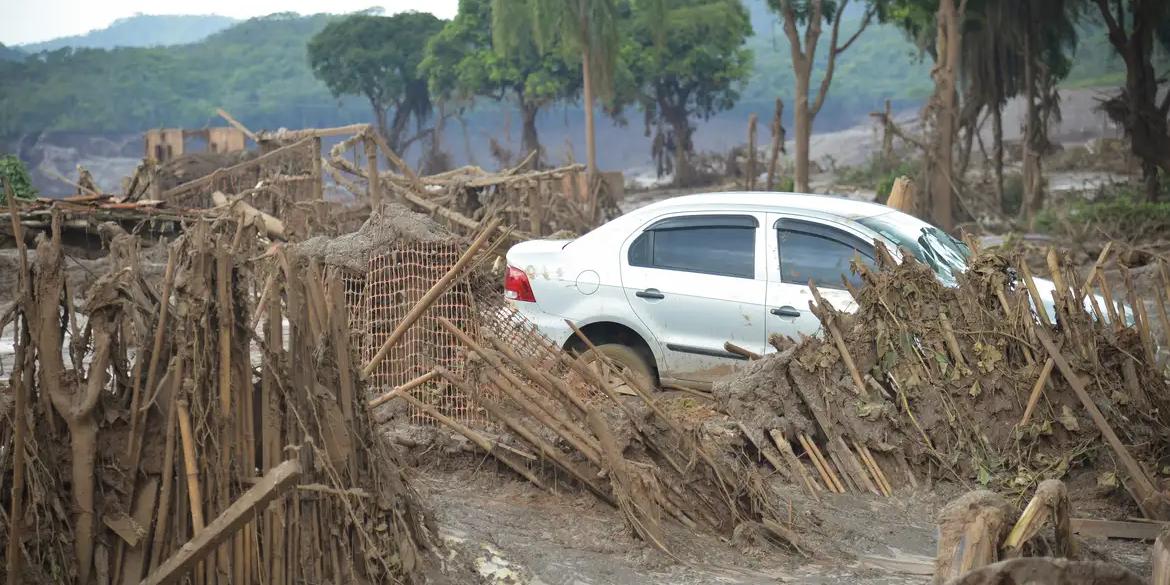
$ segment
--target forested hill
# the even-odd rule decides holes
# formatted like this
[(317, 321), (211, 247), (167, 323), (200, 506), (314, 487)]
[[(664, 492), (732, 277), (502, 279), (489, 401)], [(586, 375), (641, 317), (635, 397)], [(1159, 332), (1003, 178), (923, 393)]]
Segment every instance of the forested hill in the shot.
[(5, 46), (3, 43), (0, 43), (0, 61), (16, 61), (23, 60), (26, 55), (24, 52), (14, 48)]
[[(214, 108), (222, 106), (254, 128), (325, 126), (370, 119), (367, 104), (356, 97), (337, 101), (307, 66), (306, 45), (309, 38), (337, 16), (278, 14), (241, 22), (195, 43), (162, 47), (101, 49), (60, 49), (31, 56), (21, 62), (0, 60), (0, 138), (44, 131), (103, 132), (133, 132), (160, 126), (202, 127), (213, 121)], [(902, 31), (892, 26), (872, 25), (841, 58), (824, 113), (818, 119), (818, 130), (855, 122), (887, 98), (905, 106), (917, 103), (930, 92), (929, 65)], [(749, 111), (770, 113), (772, 100), (780, 96), (790, 103), (793, 84), (787, 39), (762, 0), (746, 0), (756, 34), (748, 41), (755, 54), (755, 71), (733, 114)], [(1087, 25), (1067, 85), (1118, 85), (1125, 73), (1099, 27)], [(843, 31), (853, 31), (857, 16), (843, 23)], [(827, 51), (818, 50), (820, 60)]]
[(20, 49), (27, 53), (50, 51), (66, 47), (82, 48), (151, 47), (194, 43), (202, 40), (237, 23), (236, 19), (218, 15), (136, 15), (114, 21), (110, 26), (84, 34), (62, 37), (43, 42), (20, 45)]

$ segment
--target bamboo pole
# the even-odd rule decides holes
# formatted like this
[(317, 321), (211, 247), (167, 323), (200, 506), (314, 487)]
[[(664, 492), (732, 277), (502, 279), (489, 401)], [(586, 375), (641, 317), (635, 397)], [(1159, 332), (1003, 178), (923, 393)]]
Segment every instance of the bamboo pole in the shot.
[(197, 535), (204, 527), (203, 510), (202, 512), (203, 499), (199, 481), (194, 441), (187, 402), (181, 398), (177, 398), (177, 409), (179, 426), (184, 457), (184, 463), (186, 474), (187, 492), (189, 496), (193, 529), (193, 534)]
[(810, 494), (819, 499), (818, 493), (824, 489), (810, 476), (805, 467), (796, 456), (790, 443), (777, 429), (770, 429), (769, 434), (785, 458), (800, 477), (804, 486), (805, 486)]
[(400, 395), (433, 380), (439, 376), (439, 372), (435, 370), (431, 370), (371, 400), (367, 404), (368, 409), (372, 409), (382, 405)]
[(1027, 424), (1049, 379), (1055, 363), (1054, 359), (1050, 357), (1046, 361), (1037, 380), (1032, 389), (1022, 417), (1017, 426), (1022, 427)]
[[(435, 368), (443, 377), (466, 394), (475, 398), (478, 403), (496, 419), (534, 447), (542, 455), (571, 475), (606, 503), (616, 507), (617, 503), (612, 496), (591, 480), (591, 474), (568, 459), (564, 453), (533, 432), (516, 419), (506, 413), (490, 400), (486, 399), (464, 380), (444, 368)], [(602, 460), (596, 451), (590, 454), (574, 444), (592, 463), (600, 466)], [(498, 378), (492, 378), (499, 389), (507, 391), (506, 384), (501, 384)], [(531, 414), (536, 414), (534, 410), (527, 408), (526, 403), (516, 402)], [(554, 430), (545, 419), (540, 421)]]
[(164, 273), (164, 280), (162, 294), (159, 305), (159, 315), (154, 334), (150, 357), (148, 363), (145, 384), (140, 384), (141, 378), (135, 377), (132, 389), (127, 469), (137, 470), (140, 459), (143, 441), (144, 423), (145, 409), (141, 403), (141, 391), (143, 386), (148, 393), (154, 388), (158, 364), (162, 351), (164, 338), (167, 331), (167, 323), (169, 312), (169, 300), (174, 284), (178, 252), (173, 245), (168, 248), (168, 259)]
[(452, 267), (437, 281), (432, 286), (401, 320), (370, 361), (362, 370), (362, 379), (368, 379), (388, 354), (391, 348), (404, 336), (406, 332), (453, 283), (457, 277), (474, 258), (475, 254), (485, 245), (500, 223), (498, 219), (493, 218)]
[(826, 465), (814, 451), (814, 446), (804, 434), (797, 434), (798, 439), (815, 468), (819, 472), (824, 483), (833, 493), (844, 493), (843, 486), (839, 485), (836, 479), (830, 475)]
[(163, 466), (161, 470), (161, 484), (148, 573), (153, 571), (158, 565), (161, 559), (163, 546), (166, 541), (174, 479), (175, 440), (177, 420), (177, 409), (184, 371), (184, 361), (181, 356), (177, 356), (172, 370), (174, 374), (171, 380), (171, 391), (167, 412)]
[(475, 431), (448, 417), (408, 393), (402, 392), (398, 396), (441, 423), (449, 427), (465, 437), (482, 450), (503, 463), (507, 466), (542, 490), (553, 491), (522, 464), (515, 461), (504, 451), (496, 449), (496, 445)]

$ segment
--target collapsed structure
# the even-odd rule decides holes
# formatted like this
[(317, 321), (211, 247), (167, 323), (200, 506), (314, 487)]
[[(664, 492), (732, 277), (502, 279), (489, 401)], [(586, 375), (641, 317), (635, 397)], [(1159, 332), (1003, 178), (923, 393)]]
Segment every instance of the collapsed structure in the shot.
[[(1132, 286), (1115, 290), (1103, 276), (1108, 249), (1084, 280), (1052, 254), (1055, 315), (1034, 309), (1046, 305), (1022, 259), (979, 251), (955, 287), (943, 286), (927, 266), (882, 255), (854, 295), (858, 311), (847, 316), (817, 298), (812, 308), (825, 326), (820, 337), (772, 341), (777, 349), (706, 393), (682, 388), (681, 397), (661, 395), (601, 359), (587, 362), (551, 343), (504, 301), (490, 266), (510, 242), (560, 231), (583, 232), (616, 212), (613, 198), (601, 182), (586, 190), (579, 167), (487, 173), (472, 167), (420, 178), (363, 126), (252, 135), (264, 152), (175, 184), (145, 165), (122, 197), (93, 193), (62, 202), (42, 201), (7, 213), (19, 253), (17, 299), (0, 321), (15, 324), (15, 368), (1, 403), (0, 470), (4, 576), (29, 582), (170, 583), (414, 582), (424, 580), (440, 556), (437, 531), (388, 438), (411, 426), (440, 430), (498, 461), (499, 468), (549, 492), (576, 487), (619, 511), (632, 532), (669, 555), (679, 528), (739, 542), (746, 537), (798, 555), (813, 554), (808, 516), (793, 508), (845, 491), (890, 496), (902, 486), (973, 480), (1001, 491), (1041, 490), (1013, 528), (1011, 507), (985, 492), (961, 500), (941, 515), (958, 529), (943, 529), (936, 581), (998, 559), (1036, 554), (1071, 555), (1067, 494), (1047, 481), (1080, 469), (1117, 473), (1142, 516), (1170, 520), (1170, 507), (1160, 481), (1168, 458), (1168, 394), (1159, 354), (1170, 326), (1163, 289), (1147, 303)], [(63, 242), (70, 230), (92, 231), (100, 219), (111, 254), (85, 291), (66, 286)], [(175, 233), (161, 276), (143, 271), (140, 240), (118, 226), (141, 228), (153, 239)], [(342, 189), (371, 207), (350, 209), (323, 199), (326, 188)], [(1055, 523), (1057, 547), (1038, 547), (1044, 523)], [(31, 260), (24, 245), (29, 227), (41, 230)], [(322, 136), (348, 136), (325, 156)], [(592, 342), (578, 330), (578, 347)], [(378, 170), (381, 157), (396, 170)]]

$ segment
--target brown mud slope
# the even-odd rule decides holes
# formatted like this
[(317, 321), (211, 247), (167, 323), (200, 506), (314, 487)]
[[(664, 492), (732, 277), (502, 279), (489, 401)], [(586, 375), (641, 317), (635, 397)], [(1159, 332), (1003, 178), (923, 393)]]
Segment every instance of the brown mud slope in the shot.
[[(956, 288), (943, 287), (928, 267), (912, 260), (899, 265), (884, 255), (878, 270), (863, 273), (866, 285), (856, 292), (858, 312), (846, 316), (826, 306), (815, 309), (840, 332), (831, 332), (795, 343), (772, 340), (782, 351), (754, 362), (741, 373), (716, 385), (715, 394), (724, 409), (754, 433), (776, 429), (795, 446), (801, 433), (833, 446), (827, 435), (841, 435), (872, 452), (893, 483), (904, 483), (924, 476), (977, 482), (1017, 493), (1047, 478), (1061, 478), (1077, 467), (1101, 473), (1117, 470), (1126, 487), (1147, 494), (1170, 461), (1170, 394), (1161, 371), (1153, 364), (1157, 346), (1148, 331), (1150, 316), (1139, 309), (1134, 326), (1121, 326), (1115, 309), (1090, 296), (1072, 271), (1058, 271), (1057, 324), (1038, 323), (1029, 297), (1029, 274), (1016, 275), (1017, 259), (978, 252)], [(1142, 477), (1110, 443), (1065, 375), (1066, 369), (1083, 383), (1088, 397), (1149, 478)], [(1068, 368), (1045, 364), (1055, 356), (1063, 357)], [(857, 365), (854, 373), (842, 357), (841, 346)], [(1124, 292), (1106, 287), (1100, 293), (1121, 298)], [(1041, 338), (1054, 340), (1053, 354)], [(1146, 306), (1129, 294), (1130, 305)]]

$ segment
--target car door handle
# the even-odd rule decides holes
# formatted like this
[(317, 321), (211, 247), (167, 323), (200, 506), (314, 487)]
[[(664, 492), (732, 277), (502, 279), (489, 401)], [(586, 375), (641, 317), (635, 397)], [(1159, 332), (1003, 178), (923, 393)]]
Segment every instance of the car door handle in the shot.
[(649, 288), (644, 290), (638, 291), (634, 294), (638, 297), (648, 299), (664, 299), (665, 295), (656, 289), (654, 288)]
[(771, 314), (782, 317), (800, 317), (801, 313), (800, 311), (791, 306), (783, 306), (778, 308), (772, 308), (770, 311)]

